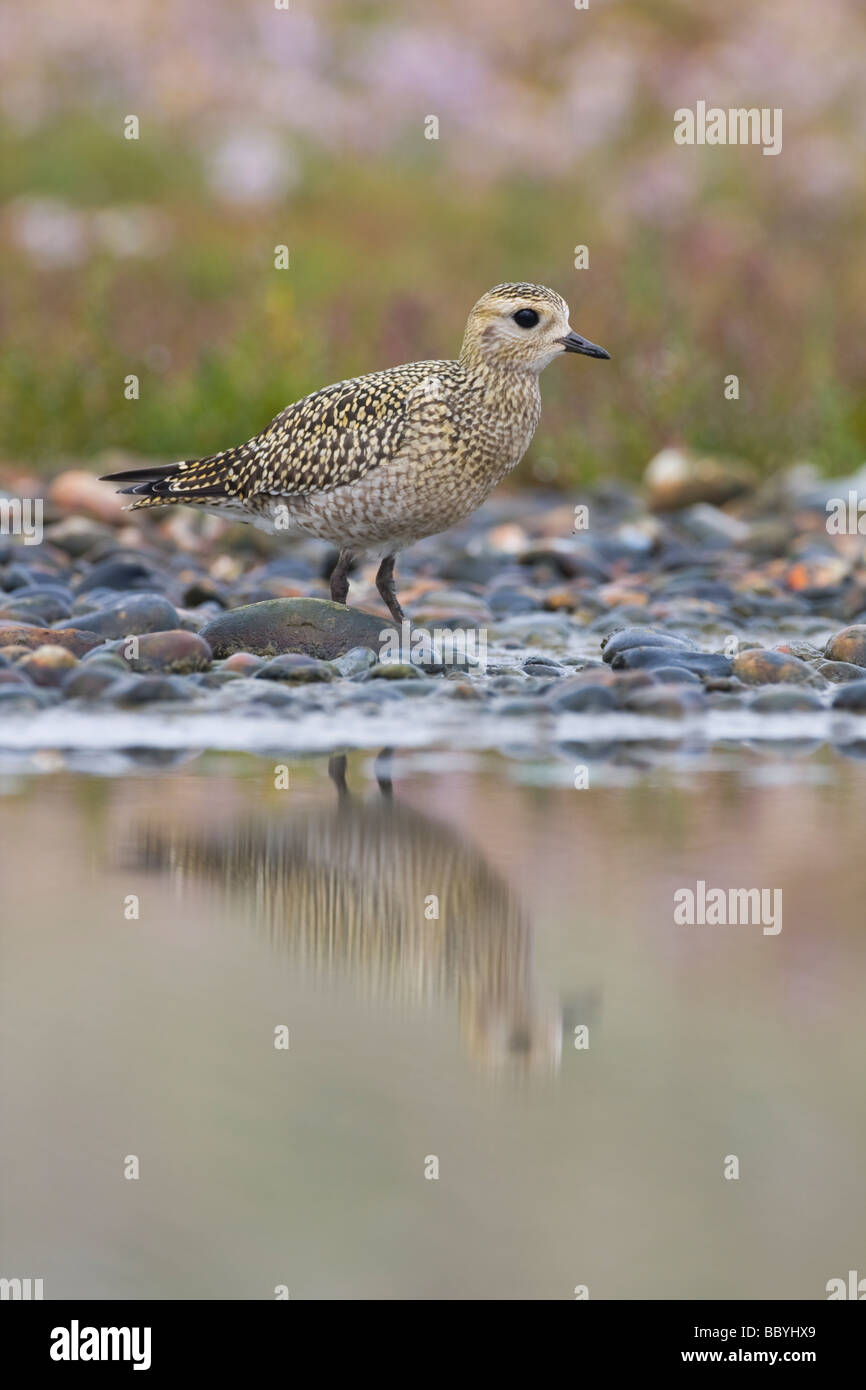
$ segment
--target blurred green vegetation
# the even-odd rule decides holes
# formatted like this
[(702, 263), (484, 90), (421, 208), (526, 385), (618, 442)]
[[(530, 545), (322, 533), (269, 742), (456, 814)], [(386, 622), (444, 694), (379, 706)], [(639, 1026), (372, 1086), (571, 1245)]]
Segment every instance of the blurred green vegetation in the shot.
[[(289, 401), (332, 381), (415, 358), (457, 355), (467, 312), (481, 291), (504, 279), (551, 283), (570, 301), (573, 326), (612, 352), (610, 364), (567, 358), (545, 372), (543, 421), (520, 477), (571, 484), (611, 473), (634, 478), (657, 449), (674, 438), (699, 449), (743, 457), (764, 470), (806, 457), (827, 470), (848, 471), (863, 461), (865, 441), (862, 208), (829, 223), (818, 204), (802, 205), (796, 217), (776, 189), (757, 150), (689, 151), (702, 192), (689, 217), (668, 222), (631, 213), (605, 226), (593, 195), (596, 179), (623, 177), (623, 157), (582, 170), (581, 182), (522, 179), (457, 185), (432, 148), (428, 162), (326, 161), (301, 150), (299, 187), (274, 203), (237, 208), (220, 204), (209, 190), (195, 152), (158, 129), (144, 142), (126, 142), (84, 115), (29, 134), (0, 133), (0, 191), (14, 213), (22, 197), (53, 199), (76, 212), (86, 230), (99, 208), (145, 208), (157, 213), (165, 240), (151, 255), (120, 255), (95, 241), (74, 263), (44, 267), (3, 227), (0, 302), (5, 343), (0, 378), (0, 456), (50, 469), (115, 448), (172, 459), (204, 455), (250, 437)], [(590, 247), (590, 269), (574, 270), (574, 245)], [(724, 399), (724, 378), (739, 376), (740, 400)], [(274, 269), (276, 245), (289, 245), (290, 269)], [(140, 378), (140, 399), (124, 399), (124, 378)]]

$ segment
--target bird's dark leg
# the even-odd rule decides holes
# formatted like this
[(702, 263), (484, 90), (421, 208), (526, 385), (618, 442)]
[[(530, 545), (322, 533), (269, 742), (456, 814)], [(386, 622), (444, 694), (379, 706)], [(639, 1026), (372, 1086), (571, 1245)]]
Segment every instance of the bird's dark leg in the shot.
[(405, 615), (396, 596), (393, 571), (394, 573), (395, 555), (384, 557), (379, 567), (376, 577), (376, 586), (379, 593), (392, 615), (397, 622), (403, 622)]
[(377, 756), (374, 765), (375, 777), (383, 798), (390, 799), (393, 795), (393, 788), (392, 773), (394, 754), (394, 748), (383, 748)]
[(346, 605), (349, 586), (348, 574), (354, 559), (353, 555), (347, 550), (341, 550), (339, 556), (337, 564), (330, 576), (330, 590), (331, 600)]
[(341, 800), (351, 797), (346, 778), (347, 766), (347, 758), (345, 754), (332, 754), (329, 759), (328, 766), (328, 775), (336, 787), (339, 799)]

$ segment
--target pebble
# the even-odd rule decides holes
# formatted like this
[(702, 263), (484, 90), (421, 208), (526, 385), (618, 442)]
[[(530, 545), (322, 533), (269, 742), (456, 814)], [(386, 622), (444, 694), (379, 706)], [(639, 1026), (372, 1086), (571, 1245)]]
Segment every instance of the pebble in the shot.
[(114, 557), (97, 564), (76, 584), (76, 593), (80, 596), (96, 590), (118, 591), (125, 594), (131, 591), (142, 590), (152, 591), (159, 587), (159, 576), (151, 567), (135, 557), (127, 559)]
[(616, 709), (619, 703), (613, 688), (608, 685), (598, 685), (585, 684), (568, 689), (558, 686), (549, 700), (550, 705), (554, 710), (573, 712), (604, 711)]
[(4, 715), (15, 714), (32, 714), (38, 712), (45, 707), (48, 702), (43, 697), (49, 692), (31, 687), (33, 686), (0, 686), (0, 710)]
[(532, 657), (525, 662), (522, 669), (529, 675), (539, 675), (554, 678), (561, 677), (566, 673), (563, 665), (551, 658), (539, 657)]
[(424, 672), (416, 665), (409, 663), (391, 662), (379, 663), (369, 671), (368, 680), (407, 681), (429, 681)]
[(834, 684), (841, 684), (864, 679), (864, 668), (844, 661), (826, 661), (820, 660), (815, 663), (814, 668), (819, 675)]
[(54, 594), (18, 590), (15, 595), (14, 604), (4, 609), (4, 617), (31, 623), (35, 618), (49, 624), (69, 617), (73, 608), (71, 602)]
[(809, 682), (814, 679), (814, 673), (809, 666), (798, 658), (778, 651), (763, 649), (757, 649), (739, 653), (733, 660), (733, 674), (747, 685), (764, 684)]
[(218, 616), (202, 628), (201, 634), (210, 645), (216, 658), (225, 657), (241, 651), (269, 657), (297, 651), (324, 660), (332, 660), (359, 646), (365, 646), (378, 653), (382, 646), (382, 632), (390, 628), (399, 639), (399, 633), (390, 619), (381, 618), (325, 600), (310, 598), (284, 598), (270, 600), (231, 610)]
[[(7, 624), (0, 626), (0, 650), (12, 647), (32, 651), (46, 644), (46, 629), (39, 627)], [(101, 644), (100, 638), (91, 632), (77, 629), (64, 627), (63, 631), (56, 628), (50, 630), (50, 640), (52, 645), (61, 646), (79, 657)]]
[[(574, 533), (572, 498), (532, 491), (496, 498), (449, 535), (429, 538), (400, 557), (397, 588), (415, 626), (483, 630), (487, 640), (487, 668), (460, 671), (451, 661), (434, 668), (406, 657), (403, 632), (386, 617), (372, 583), (375, 566), (364, 566), (353, 578), (351, 610), (323, 598), (331, 551), (323, 542), (274, 538), (175, 511), (130, 518), (112, 490), (81, 469), (68, 470), (52, 487), (43, 545), (30, 548), (0, 536), (0, 684), (4, 713), (19, 718), (68, 698), (81, 706), (139, 708), (182, 702), (257, 715), (324, 711), (338, 732), (343, 716), (397, 710), (404, 699), (458, 700), (467, 722), (489, 708), (527, 722), (526, 747), (534, 740), (531, 721), (562, 713), (641, 714), (678, 719), (707, 708), (774, 713), (861, 708), (866, 671), (866, 562), (849, 537), (826, 534), (821, 498), (806, 507), (796, 486), (760, 486), (741, 463), (666, 449), (648, 467), (644, 497), (621, 485), (586, 490), (593, 528)], [(724, 655), (733, 637), (738, 655)]]
[(855, 624), (843, 629), (830, 638), (824, 649), (824, 656), (831, 661), (851, 663), (859, 667), (866, 667), (866, 624)]
[[(134, 672), (149, 673), (185, 674), (208, 670), (212, 664), (213, 654), (207, 642), (200, 636), (181, 630), (172, 630), (141, 634), (135, 643), (137, 654), (127, 658), (128, 665)], [(121, 650), (126, 643), (120, 642)]]
[(611, 665), (614, 670), (628, 670), (644, 668), (680, 667), (699, 676), (724, 676), (732, 673), (733, 665), (730, 659), (719, 653), (692, 652), (671, 647), (646, 647), (629, 648), (613, 657)]
[(81, 613), (59, 624), (55, 631), (74, 629), (98, 634), (104, 638), (114, 638), (160, 632), (179, 627), (177, 609), (159, 594), (144, 593), (126, 596), (88, 613)]
[(377, 658), (375, 652), (365, 646), (353, 647), (353, 648), (334, 660), (333, 664), (339, 675), (350, 678), (360, 676), (367, 672), (376, 664)]
[(841, 686), (834, 694), (832, 704), (834, 709), (840, 709), (860, 713), (866, 713), (866, 678), (859, 681)]
[(810, 690), (799, 688), (774, 687), (757, 692), (750, 700), (749, 708), (756, 711), (771, 713), (790, 713), (807, 712), (823, 709), (823, 704), (818, 694)]
[(264, 659), (247, 652), (236, 652), (222, 663), (222, 669), (242, 675), (253, 675), (264, 665)]
[(610, 663), (619, 653), (637, 648), (658, 647), (669, 647), (680, 650), (695, 650), (695, 644), (673, 634), (656, 629), (634, 626), (614, 632), (602, 640), (603, 661)]
[(754, 486), (755, 478), (753, 472), (741, 463), (698, 456), (684, 449), (668, 447), (655, 456), (648, 465), (644, 477), (650, 508), (655, 511), (674, 511), (693, 506), (696, 502), (719, 506), (747, 492)]
[(668, 666), (653, 668), (654, 680), (663, 684), (684, 685), (702, 687), (703, 683), (700, 676), (695, 672), (684, 667)]
[(634, 690), (628, 693), (622, 703), (622, 707), (628, 711), (651, 715), (662, 718), (681, 718), (701, 703), (701, 697), (694, 698), (693, 693), (689, 692), (690, 699), (685, 693), (679, 693), (669, 688), (652, 687)]
[(101, 697), (122, 678), (121, 674), (97, 663), (80, 663), (78, 667), (68, 672), (60, 682), (64, 697), (87, 700), (95, 700)]
[(129, 677), (113, 686), (109, 693), (113, 703), (123, 707), (136, 707), (153, 703), (176, 702), (189, 702), (195, 698), (195, 690), (179, 677), (142, 675)]
[(334, 679), (334, 670), (328, 663), (301, 653), (292, 653), (279, 656), (269, 661), (255, 673), (254, 679), (287, 683), (304, 684), (314, 682), (327, 682)]
[(52, 687), (60, 686), (65, 675), (79, 664), (77, 656), (61, 646), (43, 645), (19, 662), (18, 668), (27, 678), (39, 686)]

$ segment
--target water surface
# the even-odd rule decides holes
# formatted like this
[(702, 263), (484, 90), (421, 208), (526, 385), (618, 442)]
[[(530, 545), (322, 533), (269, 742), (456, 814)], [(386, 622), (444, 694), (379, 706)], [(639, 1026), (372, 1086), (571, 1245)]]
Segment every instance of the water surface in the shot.
[[(590, 787), (573, 788), (580, 747), (558, 760), (420, 751), (378, 762), (361, 752), (348, 761), (216, 755), (179, 760), (150, 750), (88, 776), (61, 753), (37, 756), (28, 775), (8, 774), (0, 801), (2, 869), (2, 1273), (45, 1278), (45, 1297), (270, 1298), (284, 1284), (293, 1298), (570, 1298), (579, 1283), (595, 1298), (823, 1298), (826, 1281), (862, 1266), (866, 1221), (862, 1198), (864, 1159), (864, 763), (825, 749), (724, 748), (680, 761), (649, 746), (588, 763)], [(784, 928), (774, 937), (757, 926), (676, 926), (672, 894), (700, 879), (713, 886), (781, 888)], [(739, 1158), (740, 1179), (724, 1179), (727, 1156)], [(128, 1155), (139, 1158), (139, 1180), (123, 1177)], [(279, 1025), (289, 1028), (289, 1050), (273, 1047)]]

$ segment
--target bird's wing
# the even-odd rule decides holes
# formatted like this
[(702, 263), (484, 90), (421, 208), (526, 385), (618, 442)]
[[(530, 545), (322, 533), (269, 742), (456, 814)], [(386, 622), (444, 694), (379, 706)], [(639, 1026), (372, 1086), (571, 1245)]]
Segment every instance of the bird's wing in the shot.
[(445, 362), (420, 362), (337, 383), (312, 394), (287, 407), (261, 433), (243, 445), (202, 459), (108, 475), (106, 480), (131, 484), (120, 491), (136, 497), (130, 509), (172, 503), (213, 504), (223, 497), (242, 502), (260, 495), (291, 497), (327, 492), (358, 479), (399, 456), (411, 424), (424, 424), (432, 430), (451, 413), (448, 396), (456, 364)]

